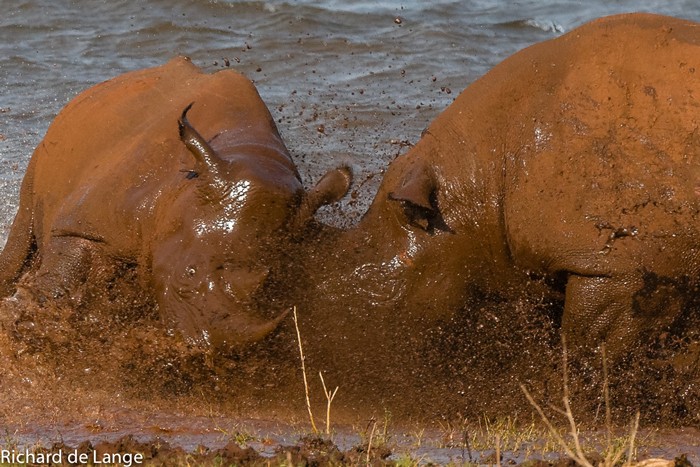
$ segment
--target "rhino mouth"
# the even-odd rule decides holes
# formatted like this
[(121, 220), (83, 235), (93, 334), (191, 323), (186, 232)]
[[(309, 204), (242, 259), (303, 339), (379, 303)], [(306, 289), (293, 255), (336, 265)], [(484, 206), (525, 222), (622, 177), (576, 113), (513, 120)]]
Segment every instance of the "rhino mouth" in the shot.
[(397, 277), (396, 269), (385, 263), (380, 264), (366, 264), (359, 267), (353, 272), (352, 277), (359, 284), (358, 293), (370, 298), (371, 305), (381, 305), (397, 301), (406, 294), (406, 281)]
[(406, 280), (401, 277), (401, 267), (398, 257), (388, 262), (376, 263), (365, 263), (355, 268), (346, 279), (340, 279), (353, 284), (353, 288), (349, 290), (345, 287), (339, 287), (335, 282), (324, 282), (321, 287), (321, 293), (339, 302), (355, 299), (374, 307), (380, 307), (391, 306), (403, 298), (407, 290)]
[(241, 297), (241, 283), (235, 286), (219, 287), (212, 281), (205, 281), (194, 287), (182, 285), (166, 288), (159, 306), (163, 321), (171, 335), (180, 334), (189, 345), (220, 350), (230, 349), (261, 340), (276, 329), (285, 314), (281, 313), (272, 318), (264, 318), (256, 305), (252, 294)]
[(198, 328), (196, 337), (185, 338), (189, 343), (222, 351), (227, 351), (260, 341), (275, 331), (288, 312), (284, 311), (274, 318), (266, 320), (252, 313), (243, 312), (235, 313), (221, 313), (208, 319), (206, 323), (202, 323)]

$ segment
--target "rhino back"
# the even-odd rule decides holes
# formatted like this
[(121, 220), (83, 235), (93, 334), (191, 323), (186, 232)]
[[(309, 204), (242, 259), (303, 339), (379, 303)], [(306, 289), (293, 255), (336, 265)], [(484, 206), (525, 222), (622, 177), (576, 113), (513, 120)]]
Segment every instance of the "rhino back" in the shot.
[(507, 242), (509, 256), (524, 267), (547, 271), (566, 270), (589, 274), (605, 274), (618, 269), (646, 267), (662, 274), (697, 273), (699, 267), (698, 197), (700, 182), (700, 24), (648, 14), (629, 14), (597, 20), (556, 39), (533, 46), (509, 58), (468, 88), (428, 129), (430, 150), (445, 191), (441, 205), (460, 210), (444, 214), (463, 229), (472, 225), (501, 227), (505, 238), (495, 234), (492, 243)]
[(700, 26), (689, 22), (647, 15), (631, 15), (595, 22), (577, 32), (542, 46), (542, 61), (531, 68), (533, 75), (549, 74), (548, 67), (562, 68), (548, 84), (546, 78), (533, 95), (528, 119), (524, 111), (516, 120), (522, 123), (524, 154), (506, 157), (507, 185), (506, 213), (516, 255), (526, 262), (552, 270), (566, 270), (584, 274), (609, 274), (642, 269), (669, 276), (698, 273), (700, 238), (698, 218), (698, 186), (700, 182), (700, 140), (697, 133), (700, 114), (700, 80), (695, 70), (700, 70)]
[(32, 156), (36, 159), (34, 186), (35, 230), (41, 242), (56, 234), (79, 235), (105, 242), (114, 253), (129, 256), (137, 253), (155, 234), (159, 205), (170, 204), (185, 191), (194, 189), (186, 179), (186, 171), (194, 166), (192, 156), (179, 140), (177, 121), (184, 107), (192, 102), (197, 102), (191, 118), (196, 119), (205, 137), (210, 138), (225, 130), (243, 125), (262, 126), (261, 134), (275, 127), (271, 117), (250, 81), (233, 71), (224, 71), (209, 75), (203, 73), (186, 59), (178, 58), (160, 67), (126, 74), (88, 89), (67, 105), (51, 125), (43, 141)]

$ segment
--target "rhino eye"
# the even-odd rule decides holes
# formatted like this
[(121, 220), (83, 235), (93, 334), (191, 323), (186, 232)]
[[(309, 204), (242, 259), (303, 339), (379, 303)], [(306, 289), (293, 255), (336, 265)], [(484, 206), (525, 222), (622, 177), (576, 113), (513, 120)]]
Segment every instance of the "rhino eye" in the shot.
[(434, 216), (431, 210), (406, 202), (402, 202), (402, 204), (404, 215), (410, 224), (432, 234), (432, 229), (431, 220)]
[[(455, 233), (446, 223), (439, 209), (435, 207), (430, 209), (407, 201), (401, 201), (404, 215), (408, 223), (434, 236), (437, 232), (442, 232)], [(438, 205), (434, 201), (433, 206)]]
[(192, 277), (196, 274), (196, 270), (194, 267), (190, 266), (188, 266), (185, 271), (188, 277)]

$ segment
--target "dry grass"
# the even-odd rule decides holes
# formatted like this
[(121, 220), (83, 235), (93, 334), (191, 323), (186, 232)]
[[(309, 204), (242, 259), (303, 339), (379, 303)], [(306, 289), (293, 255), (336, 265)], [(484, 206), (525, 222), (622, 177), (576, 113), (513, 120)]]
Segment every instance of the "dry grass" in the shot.
[[(306, 404), (312, 430), (314, 435), (318, 435), (319, 431), (316, 426), (311, 405), (310, 394), (305, 363), (301, 334), (298, 323), (297, 310), (295, 306), (293, 309), (293, 317), (297, 336), (305, 393)], [(330, 437), (331, 433), (331, 405), (339, 389), (338, 385), (333, 391), (328, 391), (322, 372), (319, 372), (319, 375), (326, 399), (326, 427), (325, 434)]]
[(314, 434), (318, 434), (319, 432), (316, 426), (311, 405), (310, 399), (308, 382), (305, 364), (305, 356), (304, 356), (302, 343), (300, 330), (298, 324), (297, 310), (295, 305), (293, 309), (293, 316), (297, 337), (301, 363), (302, 373), (305, 391), (306, 404), (312, 429)]
[[(570, 458), (578, 464), (585, 467), (593, 467), (593, 462), (586, 456), (579, 432), (578, 425), (573, 415), (571, 407), (568, 383), (568, 359), (566, 343), (563, 339), (563, 387), (562, 408), (552, 406), (551, 409), (565, 418), (568, 424), (568, 433), (571, 439), (571, 444), (565, 440), (563, 436), (523, 384), (519, 385), (529, 402), (535, 409), (559, 447)], [(640, 414), (638, 410), (632, 421), (626, 443), (616, 446), (613, 440), (613, 434), (609, 393), (607, 360), (604, 345), (602, 350), (603, 368), (603, 389), (606, 419), (606, 444), (604, 452), (604, 459), (597, 465), (608, 467), (619, 465), (624, 458), (623, 466), (642, 465), (647, 466), (673, 465), (673, 461), (658, 459), (652, 459), (639, 463), (634, 464), (635, 452), (635, 442), (639, 427), (639, 420)]]
[(330, 422), (331, 406), (339, 388), (338, 385), (332, 392), (327, 389), (323, 376), (322, 372), (319, 372), (319, 376), (321, 380), (325, 396), (327, 401), (326, 414), (326, 435), (329, 436), (331, 435), (331, 424)]

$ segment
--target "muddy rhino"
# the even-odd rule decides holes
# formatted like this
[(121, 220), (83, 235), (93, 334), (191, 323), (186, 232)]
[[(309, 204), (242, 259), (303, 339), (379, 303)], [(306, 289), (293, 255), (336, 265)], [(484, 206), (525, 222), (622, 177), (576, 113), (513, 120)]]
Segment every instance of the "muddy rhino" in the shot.
[(106, 285), (112, 278), (109, 272), (125, 269), (107, 267), (117, 262), (137, 271), (137, 286), (156, 302), (164, 324), (192, 342), (217, 348), (228, 348), (256, 340), (271, 332), (285, 313), (265, 306), (257, 307), (255, 298), (273, 272), (275, 252), (284, 250), (291, 236), (303, 229), (319, 206), (341, 198), (351, 182), (346, 169), (331, 170), (313, 190), (305, 193), (299, 175), (264, 103), (249, 80), (230, 69), (207, 75), (183, 57), (159, 67), (125, 74), (82, 92), (60, 112), (32, 156), (21, 189), (19, 210), (0, 258), (0, 296), (46, 305), (47, 301), (84, 302), (79, 292), (87, 279), (97, 277)]
[(417, 144), (389, 165), (374, 201), (357, 226), (338, 237), (333, 249), (339, 253), (338, 279), (331, 278), (334, 267), (327, 268), (315, 294), (362, 304), (371, 310), (362, 320), (394, 322), (414, 320), (419, 330), (449, 319), (475, 292), (512, 301), (526, 297), (538, 301), (565, 301), (561, 327), (572, 348), (595, 348), (606, 341), (610, 358), (619, 358), (642, 342), (668, 329), (697, 292), (700, 264), (700, 24), (648, 14), (631, 14), (595, 20), (558, 38), (534, 45), (508, 58), (470, 86), (430, 124)]

